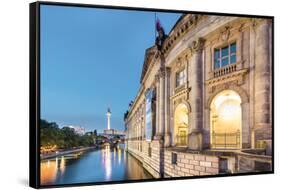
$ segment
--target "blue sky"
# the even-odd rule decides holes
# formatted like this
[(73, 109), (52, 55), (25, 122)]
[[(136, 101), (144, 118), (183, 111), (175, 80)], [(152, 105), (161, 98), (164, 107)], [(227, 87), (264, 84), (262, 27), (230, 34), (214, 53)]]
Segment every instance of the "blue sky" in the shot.
[[(86, 8), (59, 6), (41, 5), (41, 53), (41, 118), (51, 121), (57, 122), (60, 126), (69, 125), (79, 125), (85, 127), (88, 131), (96, 129), (101, 132), (106, 126), (106, 111), (109, 106), (112, 112), (111, 127), (117, 129), (124, 130), (123, 115), (128, 107), (128, 103), (135, 97), (139, 88), (141, 71), (144, 58), (145, 50), (153, 45), (155, 40), (155, 25), (154, 12)], [(180, 14), (170, 13), (156, 13), (167, 34), (180, 16)]]

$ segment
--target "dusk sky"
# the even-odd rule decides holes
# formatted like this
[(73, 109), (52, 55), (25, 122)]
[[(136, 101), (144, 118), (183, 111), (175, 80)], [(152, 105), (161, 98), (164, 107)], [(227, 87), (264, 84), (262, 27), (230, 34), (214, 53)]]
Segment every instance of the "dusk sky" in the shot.
[[(144, 58), (145, 50), (153, 45), (155, 41), (155, 25), (154, 12), (101, 9), (58, 6), (41, 5), (41, 55), (41, 118), (58, 123), (61, 127), (65, 125), (78, 125), (86, 128), (87, 131), (96, 129), (100, 132), (106, 128), (106, 111), (109, 106), (112, 112), (111, 123), (111, 128), (120, 130), (124, 130), (123, 114), (128, 108), (129, 102), (134, 99), (138, 91), (140, 84), (140, 77)], [(157, 13), (157, 16), (160, 20), (167, 34), (180, 16), (180, 14), (170, 13)]]

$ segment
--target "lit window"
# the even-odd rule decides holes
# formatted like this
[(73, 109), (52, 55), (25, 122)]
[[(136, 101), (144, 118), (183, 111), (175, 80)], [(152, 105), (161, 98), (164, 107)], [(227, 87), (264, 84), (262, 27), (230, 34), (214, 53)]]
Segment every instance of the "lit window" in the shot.
[(184, 84), (186, 79), (185, 69), (184, 71), (183, 69), (182, 71), (176, 73), (176, 87), (178, 87)]
[(214, 69), (220, 68), (226, 66), (230, 64), (232, 64), (236, 63), (236, 42), (232, 43), (227, 46), (220, 48), (215, 49), (214, 54)]

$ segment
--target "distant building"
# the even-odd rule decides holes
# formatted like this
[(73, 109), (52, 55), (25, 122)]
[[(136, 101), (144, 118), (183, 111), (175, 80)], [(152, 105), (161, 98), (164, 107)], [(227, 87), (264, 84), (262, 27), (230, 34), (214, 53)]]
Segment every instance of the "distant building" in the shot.
[(106, 129), (105, 131), (104, 129), (104, 134), (109, 135), (125, 135), (125, 132), (123, 131), (112, 129)]
[(70, 125), (65, 127), (68, 127), (75, 130), (73, 131), (77, 134), (82, 136), (83, 135), (86, 133), (85, 130), (86, 129), (80, 126), (76, 126)]

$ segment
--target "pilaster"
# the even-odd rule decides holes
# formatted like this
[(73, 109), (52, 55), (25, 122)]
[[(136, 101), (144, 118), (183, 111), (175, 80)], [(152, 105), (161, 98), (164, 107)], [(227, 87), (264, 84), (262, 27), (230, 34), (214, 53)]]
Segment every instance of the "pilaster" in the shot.
[(254, 114), (255, 119), (254, 126), (255, 135), (254, 135), (256, 146), (261, 141), (267, 140), (271, 140), (272, 136), (271, 131), (272, 133), (272, 128), (270, 120), (270, 98), (271, 94), (270, 85), (270, 46), (269, 42), (270, 34), (269, 35), (270, 28), (269, 19), (255, 19), (254, 22), (254, 27), (256, 35), (255, 41), (256, 45), (255, 54), (255, 95), (254, 93), (255, 101), (255, 116)]
[(202, 60), (202, 53), (204, 45), (204, 40), (201, 38), (199, 38), (195, 41), (193, 41), (190, 47), (191, 53), (191, 60), (190, 71), (191, 69), (190, 83), (191, 89), (190, 93), (191, 111), (190, 116), (189, 139), (188, 137), (189, 143), (188, 142), (189, 149), (196, 150), (201, 150), (203, 142), (202, 141), (202, 137), (203, 115), (203, 76), (202, 69), (203, 65)]
[(165, 127), (164, 142), (164, 146), (167, 147), (171, 145), (171, 139), (170, 124), (169, 119), (170, 121), (170, 71), (171, 73), (170, 68), (165, 67), (165, 106), (165, 121), (164, 125)]

